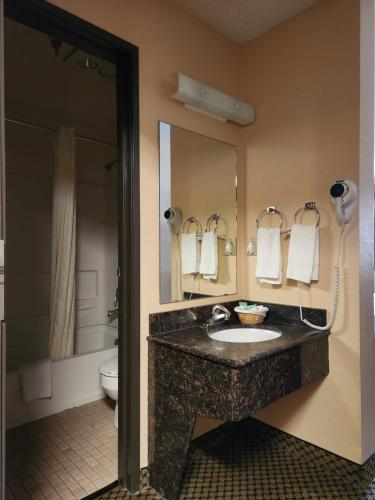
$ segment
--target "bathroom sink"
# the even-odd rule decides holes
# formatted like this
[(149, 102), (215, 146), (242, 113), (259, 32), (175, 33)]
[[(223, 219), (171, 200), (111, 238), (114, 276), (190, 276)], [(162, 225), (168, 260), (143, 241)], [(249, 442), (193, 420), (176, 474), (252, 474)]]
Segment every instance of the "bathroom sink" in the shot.
[(227, 329), (214, 332), (209, 334), (210, 339), (221, 341), (233, 343), (250, 343), (268, 341), (279, 338), (283, 334), (278, 332), (270, 330), (265, 329), (253, 328), (235, 328), (231, 329)]

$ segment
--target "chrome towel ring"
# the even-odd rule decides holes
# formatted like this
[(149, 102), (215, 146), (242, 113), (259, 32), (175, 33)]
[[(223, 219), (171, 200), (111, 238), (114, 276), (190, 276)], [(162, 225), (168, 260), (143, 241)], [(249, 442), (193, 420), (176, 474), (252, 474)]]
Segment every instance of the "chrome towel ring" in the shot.
[(280, 211), (276, 209), (275, 205), (270, 207), (268, 207), (258, 214), (257, 218), (256, 219), (257, 228), (260, 228), (260, 223), (264, 216), (268, 214), (277, 214), (280, 218), (280, 222), (279, 226), (280, 228), (283, 226), (284, 222), (284, 218)]
[(304, 211), (308, 211), (311, 210), (315, 211), (317, 219), (316, 222), (316, 227), (318, 227), (320, 222), (320, 213), (315, 204), (315, 202), (306, 202), (304, 206), (299, 208), (295, 213), (294, 218), (294, 224), (298, 223), (297, 222), (297, 218), (300, 213)]
[(214, 231), (216, 231), (218, 227), (218, 222), (220, 218), (220, 214), (218, 213), (213, 213), (208, 219), (206, 223), (205, 230), (207, 232), (209, 232), (211, 229), (211, 223), (214, 222), (215, 224)]
[(192, 223), (196, 225), (196, 232), (198, 233), (202, 233), (202, 226), (198, 219), (192, 216), (193, 217), (189, 217), (184, 221), (183, 225), (182, 232), (186, 232), (185, 231), (186, 224), (188, 224), (188, 231), (190, 228), (190, 224), (192, 224)]

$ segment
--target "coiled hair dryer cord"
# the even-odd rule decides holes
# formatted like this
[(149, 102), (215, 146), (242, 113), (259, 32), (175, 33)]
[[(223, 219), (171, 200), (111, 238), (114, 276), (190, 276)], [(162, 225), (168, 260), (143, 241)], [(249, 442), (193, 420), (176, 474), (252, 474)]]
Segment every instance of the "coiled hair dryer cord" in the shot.
[(307, 320), (303, 318), (303, 314), (301, 302), (300, 286), (300, 282), (298, 282), (298, 293), (300, 314), (300, 318), (303, 323), (310, 327), (320, 331), (325, 331), (330, 329), (334, 323), (336, 317), (339, 298), (340, 272), (339, 263), (341, 251), (343, 241), (343, 237), (345, 226), (343, 222), (340, 227), (339, 240), (337, 256), (335, 265), (334, 270), (335, 283), (334, 292), (332, 300), (331, 311), (330, 318), (328, 322), (325, 326), (321, 326), (315, 325), (311, 323)]

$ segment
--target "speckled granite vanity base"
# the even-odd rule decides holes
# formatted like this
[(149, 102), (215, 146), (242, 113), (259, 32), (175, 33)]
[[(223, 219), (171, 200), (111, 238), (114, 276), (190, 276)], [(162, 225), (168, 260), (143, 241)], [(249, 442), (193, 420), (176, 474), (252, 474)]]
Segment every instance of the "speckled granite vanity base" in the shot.
[[(284, 333), (279, 339), (255, 344), (231, 344), (211, 340), (201, 325), (210, 315), (212, 305), (150, 316), (149, 359), (149, 457), (150, 485), (168, 499), (177, 499), (196, 417), (208, 417), (229, 421), (239, 421), (249, 416), (280, 398), (313, 381), (328, 374), (328, 333), (309, 329), (298, 322), (297, 307), (270, 305), (270, 313), (265, 327), (280, 330)], [(325, 311), (311, 310), (305, 314), (319, 323), (325, 322)], [(224, 304), (232, 310), (237, 302)], [(233, 315), (233, 320), (228, 326), (238, 326)]]

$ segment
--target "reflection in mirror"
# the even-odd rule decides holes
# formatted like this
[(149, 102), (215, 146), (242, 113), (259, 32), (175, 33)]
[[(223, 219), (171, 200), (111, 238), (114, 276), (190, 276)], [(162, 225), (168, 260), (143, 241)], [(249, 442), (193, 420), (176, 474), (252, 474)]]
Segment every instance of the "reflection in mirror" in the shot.
[(212, 296), (222, 296), (236, 293), (236, 267), (237, 205), (236, 195), (237, 177), (237, 150), (234, 146), (161, 122), (159, 126), (160, 150), (160, 303), (166, 303)]

